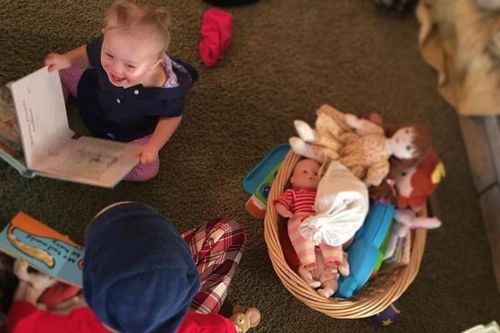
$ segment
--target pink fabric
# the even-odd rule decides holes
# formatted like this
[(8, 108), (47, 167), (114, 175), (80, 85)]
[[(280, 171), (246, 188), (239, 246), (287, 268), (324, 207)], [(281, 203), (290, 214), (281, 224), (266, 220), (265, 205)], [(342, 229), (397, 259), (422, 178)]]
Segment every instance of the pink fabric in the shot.
[(62, 85), (64, 97), (67, 103), (69, 96), (76, 97), (77, 91), (77, 86), (80, 79), (84, 71), (84, 69), (76, 67), (70, 67), (59, 71), (59, 73)]
[[(139, 164), (133, 169), (131, 171), (123, 180), (140, 182), (147, 181), (153, 178), (157, 175), (159, 171), (159, 167), (160, 163), (158, 158), (151, 163), (145, 164)], [(144, 145), (148, 142), (151, 137), (151, 135), (144, 137), (132, 141), (132, 143), (138, 144), (140, 145)]]
[(58, 305), (80, 294), (81, 288), (74, 286), (69, 285), (62, 282), (57, 282), (52, 286), (47, 289), (41, 296), (38, 301), (46, 305), (48, 310), (56, 309)]
[(216, 64), (219, 60), (223, 59), (225, 49), (229, 46), (232, 36), (232, 15), (229, 13), (216, 8), (210, 8), (203, 14), (201, 30), (202, 39), (199, 45), (199, 51), (201, 59), (208, 68)]

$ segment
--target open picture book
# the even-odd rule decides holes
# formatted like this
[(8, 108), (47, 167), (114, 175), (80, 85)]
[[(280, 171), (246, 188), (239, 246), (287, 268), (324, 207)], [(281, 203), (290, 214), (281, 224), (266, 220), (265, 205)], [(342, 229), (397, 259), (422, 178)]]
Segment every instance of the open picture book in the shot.
[(17, 170), (24, 176), (31, 177), (36, 175), (104, 187), (113, 187), (131, 171), (139, 162), (138, 152), (139, 146), (134, 144), (111, 141), (83, 136), (75, 139), (75, 134), (69, 127), (64, 98), (58, 72), (49, 73), (46, 66), (21, 79), (0, 87), (0, 157)]
[(32, 267), (43, 273), (47, 274), (58, 280), (78, 287), (82, 287), (82, 275), (84, 251), (82, 247), (70, 240), (67, 236), (63, 235), (23, 212), (19, 212), (5, 227), (0, 234), (0, 251), (1, 251), (13, 257), (25, 260)]

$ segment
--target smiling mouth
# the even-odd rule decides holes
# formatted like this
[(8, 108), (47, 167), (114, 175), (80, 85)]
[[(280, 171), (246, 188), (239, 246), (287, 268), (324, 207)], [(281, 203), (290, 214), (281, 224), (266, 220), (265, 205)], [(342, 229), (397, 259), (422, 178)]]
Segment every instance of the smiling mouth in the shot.
[(123, 82), (126, 79), (124, 78), (120, 78), (110, 73), (109, 74), (110, 79), (114, 82), (119, 83)]

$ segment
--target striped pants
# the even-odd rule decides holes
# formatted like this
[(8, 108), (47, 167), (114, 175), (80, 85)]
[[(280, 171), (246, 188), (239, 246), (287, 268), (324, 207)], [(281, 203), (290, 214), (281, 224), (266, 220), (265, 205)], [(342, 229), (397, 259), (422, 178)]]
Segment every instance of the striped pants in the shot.
[[(300, 234), (299, 229), (302, 222), (311, 213), (296, 213), (288, 220), (288, 234), (292, 245), (302, 266), (308, 270), (313, 270), (316, 266), (315, 243), (305, 238)], [(342, 246), (331, 246), (324, 243), (319, 244), (319, 248), (324, 259), (325, 266), (331, 268), (335, 268), (343, 262), (343, 257)]]

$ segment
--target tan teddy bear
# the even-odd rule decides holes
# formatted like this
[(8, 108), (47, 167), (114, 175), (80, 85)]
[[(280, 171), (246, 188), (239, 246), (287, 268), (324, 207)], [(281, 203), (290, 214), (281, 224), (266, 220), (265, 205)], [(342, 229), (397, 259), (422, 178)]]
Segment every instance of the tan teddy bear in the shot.
[(237, 305), (233, 307), (233, 313), (230, 318), (236, 326), (238, 333), (246, 333), (250, 329), (258, 326), (261, 320), (261, 315), (260, 311), (256, 308), (250, 307), (252, 308), (245, 308), (241, 306)]

